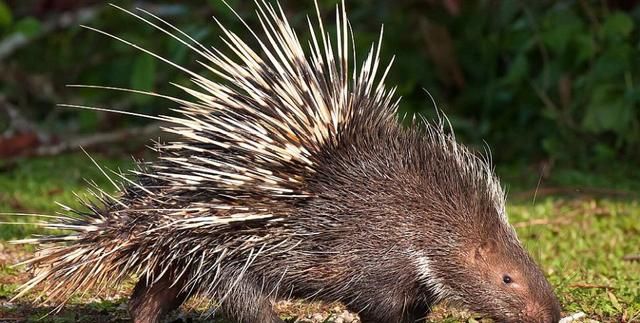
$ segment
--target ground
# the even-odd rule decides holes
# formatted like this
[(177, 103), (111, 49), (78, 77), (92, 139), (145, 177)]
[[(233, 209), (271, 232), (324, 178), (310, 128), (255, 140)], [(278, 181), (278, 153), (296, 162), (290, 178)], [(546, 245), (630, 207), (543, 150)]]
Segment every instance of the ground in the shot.
[[(510, 220), (516, 228), (523, 243), (539, 262), (555, 288), (565, 315), (580, 312), (586, 313), (588, 319), (604, 322), (640, 322), (640, 203), (637, 194), (622, 190), (546, 188), (531, 192), (518, 192), (521, 188), (510, 189), (508, 209)], [(60, 312), (48, 314), (54, 309), (36, 301), (38, 296), (32, 294), (15, 301), (9, 301), (16, 293), (16, 288), (28, 278), (23, 267), (10, 267), (34, 252), (33, 248), (10, 244), (6, 241), (38, 232), (34, 225), (0, 225), (0, 322), (128, 322), (125, 301), (131, 286), (126, 285), (108, 295), (87, 295), (75, 298)], [(107, 187), (108, 182), (83, 154), (26, 160), (8, 164), (0, 164), (0, 212), (32, 212), (51, 213), (57, 211), (56, 201), (67, 204), (74, 204), (74, 192), (83, 192), (88, 186), (82, 178), (94, 179), (99, 186)], [(298, 302), (278, 303), (278, 309), (284, 319), (300, 322), (348, 322), (357, 318), (348, 313), (338, 304), (309, 304)], [(439, 306), (428, 320), (436, 322), (470, 322), (483, 321), (480, 316), (451, 307)], [(171, 319), (192, 322), (206, 321), (200, 317), (203, 309), (188, 306), (179, 313), (174, 314)], [(130, 161), (111, 158), (98, 158), (99, 163), (111, 168), (128, 168)], [(0, 221), (17, 221), (16, 217), (0, 215)]]

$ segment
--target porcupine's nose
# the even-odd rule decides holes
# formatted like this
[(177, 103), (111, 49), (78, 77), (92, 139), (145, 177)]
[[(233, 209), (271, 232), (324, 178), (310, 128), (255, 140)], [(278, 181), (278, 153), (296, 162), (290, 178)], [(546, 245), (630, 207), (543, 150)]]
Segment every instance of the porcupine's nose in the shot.
[(523, 313), (525, 318), (525, 322), (538, 323), (556, 323), (561, 319), (560, 306), (555, 302), (551, 304), (542, 304), (536, 303), (527, 305)]

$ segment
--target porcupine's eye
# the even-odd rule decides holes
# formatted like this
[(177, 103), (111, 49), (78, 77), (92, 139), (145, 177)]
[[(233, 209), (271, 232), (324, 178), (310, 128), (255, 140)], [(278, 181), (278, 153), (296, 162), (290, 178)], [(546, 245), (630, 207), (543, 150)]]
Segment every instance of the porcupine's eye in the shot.
[(505, 284), (508, 284), (512, 283), (513, 280), (512, 279), (509, 275), (505, 274), (506, 275), (503, 275), (502, 279)]

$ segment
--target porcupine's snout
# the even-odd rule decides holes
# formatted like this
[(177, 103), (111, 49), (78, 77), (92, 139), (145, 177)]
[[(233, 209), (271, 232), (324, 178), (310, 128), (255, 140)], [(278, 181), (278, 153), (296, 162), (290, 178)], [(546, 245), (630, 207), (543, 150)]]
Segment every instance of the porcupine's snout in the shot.
[(555, 297), (547, 302), (542, 304), (537, 302), (526, 306), (522, 314), (526, 321), (526, 322), (539, 323), (557, 323), (561, 318), (561, 311), (560, 306), (558, 302)]

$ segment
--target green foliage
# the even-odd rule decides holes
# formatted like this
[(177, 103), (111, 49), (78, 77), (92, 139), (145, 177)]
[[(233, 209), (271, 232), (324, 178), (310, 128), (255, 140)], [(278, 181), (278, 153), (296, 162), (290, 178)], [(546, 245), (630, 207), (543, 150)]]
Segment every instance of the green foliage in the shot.
[[(633, 78), (640, 70), (637, 58), (637, 17), (630, 12), (612, 11), (589, 2), (502, 2), (488, 2), (473, 8), (468, 6), (461, 16), (446, 22), (446, 26), (452, 30), (462, 70), (466, 72), (466, 87), (448, 98), (450, 106), (474, 126), (464, 130), (464, 134), (476, 141), (485, 138), (495, 150), (498, 159), (516, 160), (520, 159), (547, 158), (564, 165), (591, 167), (621, 158), (638, 160), (640, 148), (640, 132), (638, 100), (638, 86)], [(488, 21), (482, 13), (492, 6), (497, 6), (498, 18)]]
[[(3, 284), (1, 285), (0, 286), (0, 298), (6, 298), (8, 299), (14, 296), (19, 285), (15, 284)], [(4, 275), (6, 273), (0, 273)]]
[(5, 1), (0, 1), (0, 27), (5, 27), (11, 25), (13, 19), (11, 10), (7, 6), (4, 2)]
[(22, 34), (28, 37), (32, 37), (38, 34), (41, 30), (41, 26), (40, 22), (36, 19), (32, 17), (26, 17), (15, 23), (14, 28), (14, 32)]
[[(150, 56), (145, 54), (141, 54), (135, 59), (131, 73), (131, 88), (140, 90), (149, 91), (153, 89), (154, 82), (156, 75), (156, 60)], [(137, 102), (135, 103), (143, 104), (147, 103), (153, 98), (149, 96), (136, 96)]]
[[(616, 7), (595, 1), (462, 1), (460, 11), (455, 13), (436, 1), (374, 1), (354, 0), (347, 3), (360, 63), (384, 23), (383, 57), (386, 62), (395, 54), (396, 59), (387, 83), (398, 86), (397, 91), (403, 98), (400, 113), (421, 113), (432, 117), (436, 114), (424, 88), (431, 94), (448, 115), (454, 128), (463, 141), (482, 147), (486, 141), (493, 150), (495, 159), (501, 162), (549, 160), (558, 165), (590, 169), (622, 158), (635, 162), (640, 161), (639, 71), (638, 46), (640, 9)], [(66, 88), (65, 84), (83, 84), (128, 87), (184, 98), (189, 96), (168, 83), (191, 85), (188, 75), (136, 49), (100, 34), (74, 26), (43, 34), (43, 22), (53, 16), (38, 16), (21, 7), (14, 10), (0, 2), (0, 25), (4, 36), (20, 33), (35, 40), (13, 54), (7, 65), (14, 67), (18, 75), (33, 75), (50, 87), (53, 93), (42, 93), (40, 83), (8, 82), (0, 85), (1, 93), (24, 108), (29, 116), (62, 133), (93, 132), (99, 127), (118, 127), (145, 122), (135, 117), (113, 117), (105, 124), (105, 113), (95, 113), (93, 118), (74, 110), (54, 109), (55, 103), (72, 103), (119, 108), (149, 114), (168, 113), (175, 103), (147, 96), (109, 91)], [(97, 6), (97, 16), (86, 24), (114, 34), (159, 54), (187, 68), (217, 79), (196, 61), (203, 59), (179, 42), (115, 8)], [(211, 0), (204, 4), (196, 1), (160, 2), (150, 9), (208, 47), (213, 46), (232, 56), (220, 38), (220, 29), (209, 17), (213, 14), (224, 24), (251, 42), (253, 37), (221, 1)], [(282, 5), (303, 42), (309, 40), (305, 16), (315, 12), (312, 2), (282, 1)], [(259, 28), (252, 2), (232, 1), (231, 5), (252, 26)], [(320, 1), (321, 11), (330, 25), (333, 19), (335, 0)], [(119, 5), (131, 9), (131, 1), (122, 1)]]

